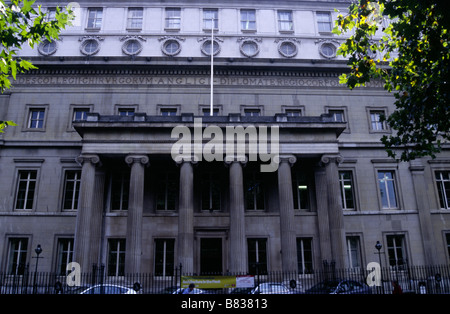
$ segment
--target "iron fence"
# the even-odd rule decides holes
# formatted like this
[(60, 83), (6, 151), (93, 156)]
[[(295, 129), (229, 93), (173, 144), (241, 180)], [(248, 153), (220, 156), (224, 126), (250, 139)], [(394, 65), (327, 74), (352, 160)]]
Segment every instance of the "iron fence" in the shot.
[[(334, 293), (391, 294), (393, 290), (392, 282), (396, 281), (401, 286), (403, 293), (420, 294), (450, 294), (450, 265), (432, 266), (384, 267), (376, 274), (374, 270), (356, 269), (337, 269), (333, 267), (327, 267), (307, 273), (289, 272), (267, 272), (259, 274), (250, 275), (254, 283), (253, 287), (237, 290), (232, 288), (212, 289), (202, 289), (203, 293), (215, 293), (219, 294), (238, 293), (252, 293), (253, 288), (269, 283), (280, 284), (287, 288), (280, 293), (298, 294), (313, 293)], [(100, 285), (116, 285), (130, 288), (140, 294), (172, 294), (180, 290), (180, 284), (183, 276), (196, 276), (196, 274), (187, 274), (183, 272), (181, 267), (175, 269), (171, 276), (162, 276), (148, 273), (138, 274), (129, 274), (121, 276), (108, 276), (102, 267), (94, 268), (92, 272), (80, 274), (75, 283), (69, 273), (65, 275), (45, 272), (31, 272), (26, 270), (19, 274), (0, 273), (0, 294), (78, 294), (93, 286)], [(200, 274), (216, 278), (223, 276), (237, 276), (250, 274), (218, 274)]]

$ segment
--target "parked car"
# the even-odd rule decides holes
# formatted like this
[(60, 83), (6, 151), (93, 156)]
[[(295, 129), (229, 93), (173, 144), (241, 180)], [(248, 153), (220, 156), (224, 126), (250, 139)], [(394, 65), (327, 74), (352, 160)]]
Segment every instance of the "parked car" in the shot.
[(352, 280), (332, 280), (326, 281), (321, 282), (310, 288), (304, 291), (307, 294), (371, 294), (371, 288), (365, 284)]
[(80, 294), (137, 294), (137, 292), (132, 288), (130, 288), (122, 286), (110, 284), (100, 284), (88, 288), (81, 292)]
[(251, 292), (251, 294), (290, 294), (292, 293), (285, 285), (281, 283), (272, 282), (268, 282), (266, 283), (262, 283), (255, 287)]
[(171, 287), (167, 287), (159, 291), (158, 290), (158, 294), (174, 294), (175, 290), (176, 292), (178, 288), (179, 290), (179, 286), (169, 286)]
[[(190, 294), (207, 294), (205, 290), (200, 289), (196, 288), (194, 288), (192, 293)], [(180, 288), (176, 289), (173, 293), (174, 294), (183, 294), (183, 291), (186, 289), (184, 288)]]
[(230, 294), (250, 294), (251, 292), (254, 288), (236, 288), (232, 289), (229, 293)]

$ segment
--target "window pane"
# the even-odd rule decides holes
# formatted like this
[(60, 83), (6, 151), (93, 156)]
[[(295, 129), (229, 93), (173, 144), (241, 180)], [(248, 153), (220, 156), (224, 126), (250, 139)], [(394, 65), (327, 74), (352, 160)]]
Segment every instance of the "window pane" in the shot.
[(16, 209), (32, 209), (33, 203), (36, 184), (36, 179), (37, 171), (19, 171), (18, 182), (17, 194), (16, 205)]
[(439, 171), (435, 173), (435, 174), (440, 206), (443, 209), (450, 209), (450, 179), (449, 177), (450, 171)]
[(256, 28), (256, 17), (255, 10), (241, 10), (241, 29), (246, 30), (255, 30)]
[(278, 11), (278, 15), (279, 29), (281, 31), (292, 31), (293, 29), (292, 11)]
[(396, 194), (394, 177), (393, 172), (389, 171), (379, 171), (378, 176), (380, 195), (383, 208), (397, 208)]
[(130, 177), (130, 173), (129, 172), (125, 173), (114, 173), (112, 177), (111, 192), (111, 210), (128, 210), (129, 191)]
[(61, 275), (65, 275), (67, 272), (66, 268), (69, 263), (72, 262), (73, 254), (73, 246), (74, 240), (72, 239), (59, 239), (58, 242), (57, 269), (56, 269), (58, 274)]
[(248, 247), (248, 253), (249, 273), (254, 275), (257, 274), (267, 274), (267, 254), (266, 250), (267, 240), (265, 239), (247, 239)]
[(130, 8), (128, 12), (128, 28), (135, 28), (140, 29), (142, 28), (143, 20), (143, 8)]
[(109, 246), (108, 247), (109, 250), (108, 255), (108, 263), (107, 268), (109, 276), (123, 276), (125, 272), (124, 273), (125, 259), (125, 239), (110, 239), (108, 242)]
[(63, 210), (76, 210), (78, 207), (78, 201), (80, 189), (81, 179), (81, 171), (67, 171), (66, 174), (64, 191), (64, 195)]
[(309, 274), (313, 273), (313, 267), (312, 244), (312, 239), (308, 238), (297, 238), (297, 255), (298, 269), (299, 273), (305, 274)]
[(175, 240), (171, 239), (155, 239), (155, 275), (162, 276), (169, 276), (173, 275), (174, 271), (174, 244)]
[(339, 171), (339, 176), (341, 192), (342, 203), (343, 209), (354, 209), (354, 189), (352, 173), (351, 171), (341, 171), (340, 173)]
[(204, 10), (203, 11), (203, 28), (206, 29), (212, 29), (212, 25), (214, 29), (218, 29), (218, 10), (216, 9), (206, 9)]
[(7, 272), (10, 274), (19, 275), (23, 275), (25, 271), (26, 263), (28, 240), (27, 238), (17, 238), (15, 239), (10, 239), (8, 268)]

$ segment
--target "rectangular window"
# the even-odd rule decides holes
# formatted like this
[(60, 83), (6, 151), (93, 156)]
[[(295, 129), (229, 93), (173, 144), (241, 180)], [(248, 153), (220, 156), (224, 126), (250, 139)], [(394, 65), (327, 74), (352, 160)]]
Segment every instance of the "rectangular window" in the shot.
[(179, 8), (166, 8), (165, 12), (165, 27), (168, 29), (180, 29), (181, 27), (181, 9)]
[(130, 8), (128, 9), (127, 28), (132, 29), (142, 29), (143, 23), (143, 8)]
[(332, 30), (332, 25), (331, 14), (328, 12), (317, 12), (316, 14), (318, 26), (318, 31), (321, 32), (331, 32)]
[(9, 243), (8, 264), (7, 273), (11, 275), (24, 275), (25, 271), (27, 259), (28, 238), (10, 238)]
[(176, 202), (178, 195), (178, 185), (177, 174), (174, 172), (166, 172), (168, 173), (163, 173), (158, 177), (157, 186), (156, 197), (157, 207), (156, 205), (157, 210), (176, 210)]
[(333, 121), (338, 122), (345, 122), (345, 115), (344, 110), (336, 110), (332, 109), (334, 110), (329, 110), (328, 113), (332, 115), (333, 119)]
[(174, 273), (174, 249), (175, 239), (155, 239), (155, 266), (154, 272), (156, 276), (172, 276)]
[(219, 29), (218, 28), (218, 9), (203, 9), (203, 29), (210, 30), (213, 28), (215, 30)]
[(76, 210), (78, 207), (78, 202), (80, 190), (81, 180), (81, 171), (77, 170), (69, 170), (65, 172), (64, 191), (63, 210)]
[(312, 243), (312, 239), (310, 238), (297, 238), (296, 242), (297, 246), (297, 254), (298, 272), (302, 274), (309, 274), (313, 273), (313, 264)]
[(293, 172), (292, 179), (293, 196), (294, 204), (294, 209), (304, 210), (309, 209), (309, 186), (306, 174), (301, 172)]
[(435, 177), (438, 191), (440, 206), (440, 208), (445, 209), (450, 209), (450, 171), (438, 171), (435, 173)]
[(386, 116), (384, 111), (375, 110), (371, 110), (370, 112), (370, 116), (371, 130), (376, 131), (382, 131), (387, 129), (385, 121), (382, 121), (382, 117)]
[(387, 247), (389, 263), (390, 266), (393, 267), (399, 266), (400, 267), (406, 265), (406, 253), (405, 240), (404, 235), (391, 235), (387, 236)]
[(15, 209), (32, 209), (33, 207), (34, 198), (37, 180), (37, 170), (20, 170), (18, 174), (18, 182), (17, 191), (16, 204)]
[(255, 31), (256, 29), (256, 11), (253, 9), (244, 9), (240, 11), (241, 23), (241, 30), (250, 31)]
[(118, 110), (119, 116), (134, 116), (135, 110), (134, 108), (119, 108)]
[(260, 274), (267, 274), (267, 239), (261, 238), (254, 239), (250, 238), (247, 240), (248, 246), (248, 263), (249, 273), (253, 275)]
[(73, 121), (86, 121), (87, 117), (87, 115), (90, 111), (90, 109), (88, 108), (74, 108), (73, 113)]
[(360, 268), (361, 266), (361, 259), (360, 242), (360, 238), (357, 236), (350, 236), (346, 238), (347, 242), (347, 254), (348, 264), (350, 268)]
[(124, 276), (125, 272), (125, 239), (108, 239), (108, 257), (107, 272), (108, 276)]
[(45, 108), (31, 108), (29, 112), (28, 128), (33, 129), (40, 129), (44, 128)]
[(103, 10), (102, 8), (89, 8), (88, 11), (88, 17), (87, 28), (98, 29), (100, 29), (102, 24)]
[(259, 109), (244, 109), (244, 115), (247, 116), (260, 116), (261, 114), (261, 110)]
[(339, 174), (339, 180), (341, 192), (342, 204), (343, 209), (355, 209), (354, 196), (354, 190), (353, 175), (351, 171), (340, 171)]
[(293, 31), (293, 15), (292, 11), (287, 11), (283, 10), (277, 12), (278, 18), (278, 23), (279, 31)]
[(221, 192), (220, 179), (216, 173), (211, 172), (207, 172), (202, 174), (201, 179), (201, 192), (202, 210), (221, 210)]
[[(203, 116), (210, 116), (210, 108), (203, 108), (202, 110)], [(218, 116), (219, 114), (219, 109), (215, 108), (213, 108), (213, 116)]]
[(130, 172), (116, 172), (118, 173), (113, 173), (111, 181), (111, 210), (128, 210), (129, 193), (130, 183)]
[(251, 171), (246, 172), (244, 183), (244, 188), (246, 208), (248, 210), (264, 210), (265, 206), (264, 205), (264, 191), (262, 179), (259, 171), (253, 171), (249, 170)]
[(396, 197), (396, 188), (395, 184), (394, 171), (378, 171), (378, 178), (379, 188), (381, 200), (382, 208), (387, 209), (397, 209), (398, 205)]
[(67, 265), (72, 262), (73, 256), (73, 251), (74, 239), (70, 238), (63, 238), (65, 239), (60, 239), (58, 240), (57, 255), (57, 263), (56, 268), (57, 274), (63, 276), (67, 274)]
[(160, 112), (162, 116), (176, 116), (178, 111), (177, 110), (176, 108), (161, 108)]
[(285, 112), (287, 116), (295, 117), (299, 117), (302, 116), (302, 112), (301, 109), (286, 109)]

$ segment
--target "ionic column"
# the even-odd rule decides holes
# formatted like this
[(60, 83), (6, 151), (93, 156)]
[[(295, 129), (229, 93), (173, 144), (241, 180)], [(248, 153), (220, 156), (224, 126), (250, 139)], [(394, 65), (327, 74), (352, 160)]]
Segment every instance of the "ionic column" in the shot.
[(346, 264), (345, 236), (344, 221), (343, 217), (341, 193), (339, 184), (338, 165), (342, 160), (342, 157), (338, 155), (324, 155), (321, 159), (322, 166), (325, 167), (327, 191), (327, 199), (328, 209), (329, 227), (332, 256), (336, 264), (336, 268), (344, 268)]
[(140, 273), (141, 269), (142, 245), (142, 225), (144, 196), (144, 184), (145, 168), (149, 163), (149, 158), (144, 155), (128, 155), (125, 159), (126, 163), (131, 167), (129, 193), (129, 201), (127, 223), (125, 262), (125, 272), (131, 274)]
[[(76, 158), (78, 163), (82, 165), (81, 184), (75, 231), (74, 256), (73, 261), (79, 263), (83, 273), (90, 272), (92, 268), (92, 264), (97, 262), (93, 256), (93, 252), (91, 252), (91, 245), (93, 232), (92, 217), (98, 217), (95, 214), (95, 204), (98, 204), (97, 199), (103, 197), (103, 191), (98, 191), (95, 184), (96, 174), (96, 167), (101, 165), (99, 155), (89, 155), (83, 154)], [(100, 228), (101, 224), (97, 227)]]
[(230, 230), (229, 234), (230, 244), (230, 252), (229, 271), (232, 273), (242, 273), (247, 272), (248, 263), (247, 262), (245, 225), (243, 173), (242, 167), (247, 161), (245, 157), (238, 158), (232, 157), (228, 157), (224, 160), (229, 167), (229, 184), (230, 206)]
[(179, 205), (178, 214), (178, 261), (182, 264), (183, 272), (191, 274), (194, 272), (194, 230), (193, 226), (194, 198), (194, 177), (193, 164), (198, 163), (190, 157), (185, 158), (181, 157), (175, 161), (180, 167)]
[(287, 272), (296, 271), (297, 267), (296, 240), (294, 218), (294, 216), (292, 182), (291, 167), (296, 161), (296, 156), (279, 156), (280, 161), (278, 167), (278, 191), (279, 197), (280, 219), (281, 246), (282, 270)]

